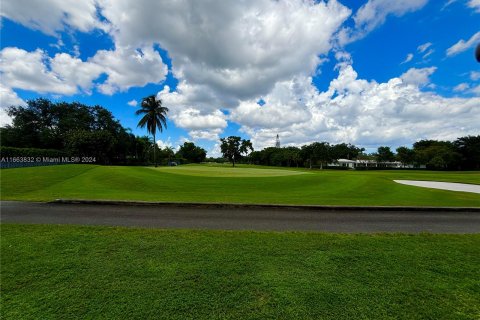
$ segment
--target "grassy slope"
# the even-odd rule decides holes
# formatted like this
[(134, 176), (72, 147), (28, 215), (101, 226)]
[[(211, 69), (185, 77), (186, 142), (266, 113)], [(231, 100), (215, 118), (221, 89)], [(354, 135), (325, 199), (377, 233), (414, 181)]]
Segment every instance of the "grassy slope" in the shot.
[(8, 225), (2, 225), (1, 240), (2, 271), (1, 276), (1, 307), (3, 319), (50, 319), (83, 318), (106, 319), (120, 318), (139, 319), (153, 318), (160, 319), (399, 319), (474, 319), (480, 315), (480, 235), (347, 235), (299, 233), (194, 231), (167, 231), (147, 229), (26, 225)]
[(432, 206), (480, 206), (480, 196), (476, 194), (428, 189), (397, 184), (391, 180), (396, 179), (431, 180), (474, 183), (480, 184), (480, 173), (439, 172), (417, 171), (306, 171), (310, 174), (270, 177), (244, 177), (238, 178), (194, 176), (140, 167), (112, 167), (81, 165), (66, 165), (60, 166), (12, 169), (1, 170), (1, 199), (6, 200), (23, 200), (46, 201), (58, 198), (83, 199), (108, 199), (187, 202), (224, 202), (247, 203), (358, 205), (409, 205)]

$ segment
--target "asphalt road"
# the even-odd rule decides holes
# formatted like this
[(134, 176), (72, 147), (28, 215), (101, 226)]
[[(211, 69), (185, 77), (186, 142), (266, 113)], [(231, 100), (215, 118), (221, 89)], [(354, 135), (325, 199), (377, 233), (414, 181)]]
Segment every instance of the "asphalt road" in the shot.
[(351, 233), (366, 232), (403, 232), (414, 233), (421, 232), (444, 233), (480, 233), (480, 212), (402, 211), (390, 211), (325, 210), (280, 209), (258, 208), (208, 208), (144, 206), (67, 204), (57, 204), (25, 202), (2, 201), (0, 220), (3, 223), (65, 224), (82, 225), (128, 226), (157, 228), (244, 230), (308, 231), (339, 232)]

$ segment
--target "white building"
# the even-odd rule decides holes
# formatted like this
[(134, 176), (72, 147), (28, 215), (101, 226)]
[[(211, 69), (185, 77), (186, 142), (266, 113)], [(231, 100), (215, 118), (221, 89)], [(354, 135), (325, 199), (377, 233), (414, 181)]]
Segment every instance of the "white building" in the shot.
[(397, 161), (387, 162), (378, 162), (374, 160), (355, 160), (343, 159), (339, 159), (334, 162), (335, 163), (331, 163), (327, 166), (347, 167), (348, 168), (354, 169), (358, 167), (392, 168), (414, 168), (414, 166), (412, 165), (403, 166), (401, 162)]

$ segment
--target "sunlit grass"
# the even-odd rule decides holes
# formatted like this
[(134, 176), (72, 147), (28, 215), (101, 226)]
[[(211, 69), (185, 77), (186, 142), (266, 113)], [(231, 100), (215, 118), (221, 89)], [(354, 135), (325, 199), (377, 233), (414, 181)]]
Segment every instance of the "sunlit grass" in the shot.
[[(185, 202), (204, 202), (274, 204), (356, 205), (405, 206), (457, 206), (480, 207), (480, 195), (472, 193), (438, 190), (402, 185), (394, 182), (395, 179), (461, 182), (480, 184), (480, 172), (390, 171), (347, 171), (294, 169), (248, 166), (240, 167), (197, 165), (166, 168), (80, 165), (63, 165), (58, 166), (11, 169), (1, 170), (1, 199), (6, 200), (47, 201), (59, 198), (68, 199), (98, 199)], [(226, 177), (235, 173), (244, 176)], [(263, 170), (265, 176), (259, 176)], [(280, 176), (268, 176), (272, 174)]]
[(1, 305), (2, 319), (286, 319), (476, 319), (480, 313), (480, 235), (346, 235), (310, 233), (191, 231), (171, 231), (125, 228), (26, 225), (2, 225), (1, 240), (2, 271), (1, 276)]

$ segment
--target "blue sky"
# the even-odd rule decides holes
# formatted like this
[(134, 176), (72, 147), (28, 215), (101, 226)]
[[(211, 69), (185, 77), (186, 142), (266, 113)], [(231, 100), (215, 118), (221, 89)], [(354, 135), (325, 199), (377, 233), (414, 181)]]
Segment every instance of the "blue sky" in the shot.
[(473, 58), (474, 47), (480, 42), (480, 0), (435, 1), (431, 0), (308, 1), (294, 0), (287, 1), (253, 0), (231, 3), (221, 0), (201, 4), (197, 1), (119, 1), (109, 0), (61, 1), (3, 0), (1, 10), (2, 19), (0, 61), (1, 81), (0, 85), (1, 125), (10, 122), (4, 111), (7, 106), (38, 97), (104, 106), (137, 135), (146, 135), (146, 131), (136, 127), (138, 120), (134, 113), (142, 97), (155, 93), (170, 109), (168, 128), (159, 138), (159, 144), (175, 147), (188, 140), (203, 146), (213, 156), (218, 155), (218, 137), (237, 135), (251, 139), (256, 149), (273, 146), (277, 132), (283, 145), (300, 145), (314, 141), (347, 142), (373, 150), (380, 145), (410, 145), (418, 139), (454, 139), (460, 136), (480, 134), (480, 65)]

